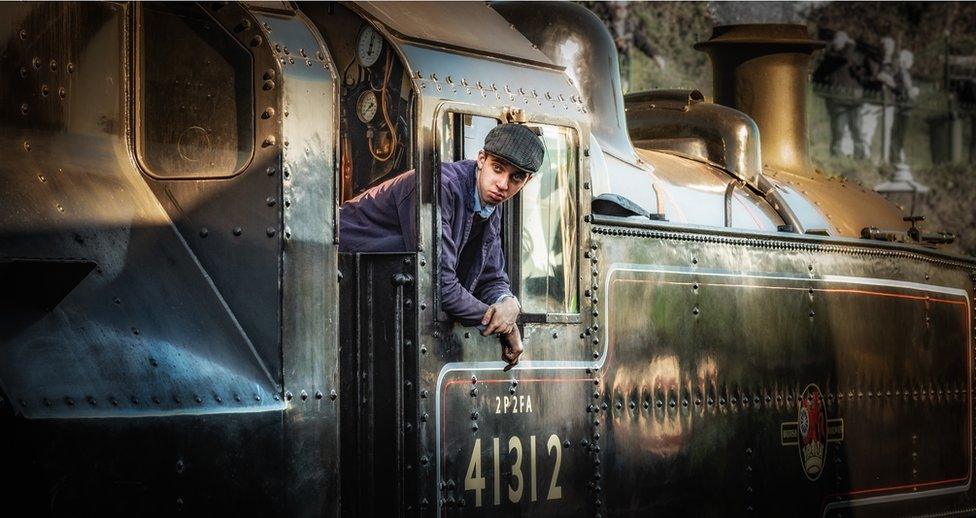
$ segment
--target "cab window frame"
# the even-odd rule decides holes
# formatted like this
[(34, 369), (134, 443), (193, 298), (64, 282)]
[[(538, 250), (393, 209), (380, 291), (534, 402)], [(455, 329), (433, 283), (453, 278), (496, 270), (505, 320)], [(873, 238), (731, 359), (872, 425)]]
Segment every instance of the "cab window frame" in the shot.
[[(583, 187), (584, 180), (582, 130), (571, 121), (534, 118), (530, 116), (524, 123), (531, 127), (546, 126), (558, 128), (569, 136), (568, 142), (573, 154), (572, 161), (574, 185), (570, 194), (575, 211), (573, 218), (574, 241), (571, 254), (563, 253), (562, 265), (568, 260), (573, 261), (572, 286), (567, 299), (574, 301), (574, 311), (564, 312), (526, 308), (523, 299), (523, 252), (522, 247), (523, 191), (518, 193), (508, 204), (503, 213), (501, 237), (506, 270), (513, 292), (524, 306), (519, 319), (519, 323), (580, 324), (584, 301), (581, 296), (582, 283), (580, 258), (582, 254), (582, 239), (584, 230)], [(467, 159), (464, 153), (462, 117), (479, 117), (493, 119), (500, 124), (506, 120), (506, 110), (480, 107), (465, 104), (443, 103), (435, 112), (433, 146), (434, 150), (433, 171), (439, 172), (442, 163)], [(433, 249), (435, 284), (436, 321), (447, 322), (453, 320), (442, 310), (440, 295), (440, 260), (441, 246), (439, 192), (439, 176), (434, 185), (432, 241), (435, 245)]]
[(142, 71), (147, 64), (145, 44), (146, 31), (145, 16), (148, 3), (137, 3), (132, 14), (133, 26), (130, 47), (136, 72), (130, 80), (133, 108), (131, 119), (132, 129), (132, 150), (134, 159), (142, 173), (156, 181), (187, 180), (224, 180), (234, 178), (244, 173), (254, 162), (259, 150), (258, 142), (258, 129), (256, 124), (258, 91), (255, 86), (257, 71), (256, 58), (252, 50), (241, 43), (231, 31), (200, 6), (193, 4), (174, 7), (174, 9), (196, 9), (200, 16), (208, 18), (215, 31), (219, 31), (227, 42), (239, 46), (246, 58), (247, 66), (242, 66), (238, 72), (247, 74), (240, 82), (249, 86), (247, 97), (235, 100), (246, 109), (236, 114), (238, 127), (246, 127), (250, 138), (243, 138), (238, 134), (238, 145), (246, 143), (247, 147), (243, 159), (238, 162), (233, 170), (225, 173), (189, 174), (168, 174), (159, 171), (155, 165), (151, 164), (146, 152), (149, 144), (146, 137), (147, 126), (150, 122), (146, 113), (146, 73)]

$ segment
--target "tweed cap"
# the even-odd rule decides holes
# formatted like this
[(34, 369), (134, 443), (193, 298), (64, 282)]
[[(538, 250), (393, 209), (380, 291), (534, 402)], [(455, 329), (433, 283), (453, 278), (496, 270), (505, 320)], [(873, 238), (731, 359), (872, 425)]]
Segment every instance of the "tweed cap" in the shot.
[(521, 124), (508, 123), (496, 126), (487, 134), (483, 148), (485, 152), (503, 159), (519, 169), (532, 174), (536, 173), (542, 165), (545, 149), (542, 140), (533, 129)]

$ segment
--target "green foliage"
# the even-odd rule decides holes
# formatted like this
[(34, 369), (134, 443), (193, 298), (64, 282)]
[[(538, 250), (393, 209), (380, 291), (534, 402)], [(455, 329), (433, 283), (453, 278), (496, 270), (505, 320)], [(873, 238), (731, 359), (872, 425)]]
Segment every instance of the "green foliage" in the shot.
[(711, 68), (706, 55), (693, 49), (693, 44), (708, 39), (713, 23), (708, 11), (708, 2), (642, 2), (631, 4), (631, 12), (642, 18), (647, 29), (645, 33), (664, 59), (666, 65), (663, 71), (653, 60), (637, 50), (631, 50), (629, 77), (630, 91), (642, 91), (654, 89), (698, 89), (709, 96), (711, 91)]

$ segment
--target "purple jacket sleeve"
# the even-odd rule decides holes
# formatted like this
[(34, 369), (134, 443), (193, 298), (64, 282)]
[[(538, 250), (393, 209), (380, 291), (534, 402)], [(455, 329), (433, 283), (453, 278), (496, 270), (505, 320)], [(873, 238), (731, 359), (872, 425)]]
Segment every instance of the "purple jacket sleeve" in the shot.
[[(459, 253), (458, 244), (454, 240), (452, 231), (455, 212), (455, 204), (463, 202), (458, 193), (454, 193), (442, 182), (440, 199), (441, 221), (442, 228), (440, 277), (441, 283), (441, 307), (447, 315), (467, 326), (479, 325), (488, 305), (479, 300), (462, 285), (457, 275), (456, 268)], [(463, 225), (464, 221), (456, 224)]]

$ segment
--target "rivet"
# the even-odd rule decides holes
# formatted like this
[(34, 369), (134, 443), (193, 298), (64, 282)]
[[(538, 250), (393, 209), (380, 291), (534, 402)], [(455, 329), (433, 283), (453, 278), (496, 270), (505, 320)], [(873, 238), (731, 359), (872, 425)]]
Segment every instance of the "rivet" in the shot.
[(41, 61), (39, 57), (34, 57), (32, 60), (32, 67), (36, 70), (38, 70), (41, 66)]
[(19, 70), (20, 75), (22, 78), (26, 78), (28, 73), (28, 71), (26, 67), (22, 66)]
[(271, 90), (275, 88), (275, 83), (273, 80), (269, 79), (265, 80), (262, 86), (263, 90), (267, 91)]
[(25, 115), (27, 114), (29, 110), (29, 106), (28, 103), (25, 102), (21, 104), (21, 112), (24, 116)]
[(275, 116), (275, 111), (273, 107), (267, 107), (262, 114), (263, 119), (269, 119)]
[(242, 234), (242, 228), (240, 227), (237, 227), (233, 228), (232, 232), (234, 236), (241, 236)]
[(336, 390), (332, 389), (331, 391), (330, 389), (330, 400), (334, 400), (333, 401), (337, 399), (337, 394)]
[(270, 147), (275, 145), (276, 143), (276, 137), (273, 135), (269, 135), (264, 139), (263, 143), (263, 147)]
[(261, 35), (256, 35), (251, 38), (250, 43), (251, 47), (257, 47), (263, 44), (263, 39)]
[(66, 97), (66, 89), (63, 87), (59, 87), (58, 92), (60, 99), (65, 99)]
[(199, 233), (200, 237), (204, 238), (208, 236), (209, 234), (209, 230), (205, 227), (204, 227), (200, 229)]
[(67, 68), (67, 72), (70, 74), (74, 72), (75, 68), (74, 64), (69, 62), (66, 67)]
[(286, 401), (290, 401), (293, 397), (293, 395), (290, 391), (286, 391), (285, 393), (285, 397)]
[(52, 72), (56, 71), (57, 69), (57, 64), (56, 60), (52, 59), (49, 63), (49, 67)]
[(21, 29), (19, 32), (19, 36), (21, 40), (26, 40), (28, 35), (26, 30), (25, 29)]
[(276, 229), (272, 227), (268, 227), (266, 230), (266, 233), (268, 237), (273, 237), (276, 233)]
[(49, 94), (49, 87), (45, 84), (41, 86), (41, 95), (46, 98)]
[(424, 412), (421, 416), (421, 422), (427, 422), (429, 418), (429, 414), (425, 413)]
[(201, 396), (197, 395), (195, 395), (194, 398), (195, 402), (199, 404), (203, 401)]
[(308, 393), (303, 389), (300, 394), (301, 399), (304, 401), (308, 399)]

